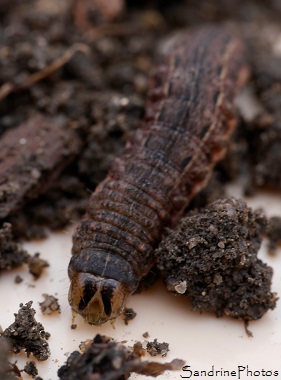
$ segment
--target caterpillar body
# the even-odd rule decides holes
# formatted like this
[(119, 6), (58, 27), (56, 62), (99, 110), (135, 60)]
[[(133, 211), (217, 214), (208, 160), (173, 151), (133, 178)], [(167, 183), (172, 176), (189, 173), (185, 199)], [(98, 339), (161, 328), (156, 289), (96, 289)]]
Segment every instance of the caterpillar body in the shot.
[(76, 228), (73, 238), (73, 249), (68, 271), (71, 282), (69, 294), (69, 301), (72, 308), (83, 316), (89, 323), (100, 324), (115, 318), (120, 314), (129, 295), (135, 292), (141, 279), (148, 273), (154, 262), (153, 253), (159, 242), (165, 226), (173, 224), (177, 220), (192, 197), (205, 185), (216, 162), (223, 157), (228, 139), (236, 123), (233, 101), (239, 89), (247, 79), (248, 73), (244, 47), (241, 41), (223, 27), (210, 26), (180, 33), (167, 44), (159, 58), (151, 82), (151, 87), (148, 98), (146, 116), (142, 127), (126, 145), (123, 155), (116, 159), (108, 175), (91, 196), (87, 212)]

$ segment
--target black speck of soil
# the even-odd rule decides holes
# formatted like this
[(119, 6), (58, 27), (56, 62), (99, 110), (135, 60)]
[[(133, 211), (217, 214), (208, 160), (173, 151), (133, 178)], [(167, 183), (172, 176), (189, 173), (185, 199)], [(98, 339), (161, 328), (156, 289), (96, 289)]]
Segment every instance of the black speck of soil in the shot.
[(33, 276), (36, 281), (41, 275), (46, 267), (49, 267), (49, 263), (45, 260), (40, 258), (40, 254), (39, 253), (35, 253), (34, 256), (29, 256), (27, 262), (29, 269), (29, 271)]
[(15, 282), (16, 284), (20, 284), (23, 280), (23, 278), (19, 275), (18, 274), (15, 278)]
[(61, 313), (60, 312), (60, 306), (57, 298), (51, 295), (46, 294), (42, 294), (45, 299), (44, 301), (39, 303), (42, 314), (47, 315), (51, 314), (55, 312)]
[(28, 357), (32, 354), (37, 360), (42, 361), (47, 360), (50, 355), (49, 345), (47, 341), (50, 336), (49, 332), (46, 332), (42, 324), (36, 321), (34, 317), (36, 312), (32, 307), (32, 300), (24, 305), (20, 303), (20, 308), (17, 314), (15, 312), (15, 321), (9, 327), (5, 329), (2, 335), (5, 338), (9, 341), (13, 353), (18, 354), (21, 350), (25, 350)]
[(33, 361), (27, 361), (25, 366), (24, 367), (24, 372), (25, 372), (33, 378), (34, 378), (38, 375), (38, 371), (36, 365), (37, 364)]
[(137, 313), (131, 308), (125, 308), (122, 314), (123, 314), (123, 317), (125, 325), (127, 325), (130, 323), (128, 322), (132, 320), (136, 317)]
[(246, 205), (244, 201), (231, 198), (216, 201), (198, 212), (192, 211), (185, 216), (176, 228), (170, 231), (160, 244), (156, 252), (157, 263), (169, 290), (175, 294), (187, 295), (192, 300), (192, 308), (195, 310), (215, 312), (218, 317), (224, 313), (234, 318), (246, 320), (255, 320), (261, 318), (267, 310), (275, 308), (277, 296), (270, 291), (273, 269), (256, 257), (261, 244), (262, 236), (267, 226), (266, 218), (260, 210), (254, 211)]
[(146, 348), (147, 352), (152, 356), (155, 356), (160, 355), (164, 358), (167, 354), (169, 350), (169, 344), (165, 342), (161, 343), (156, 340), (158, 339), (154, 339), (154, 341), (150, 342), (147, 343)]
[(144, 338), (148, 338), (150, 336), (148, 332), (147, 331), (142, 334), (142, 335)]
[(67, 360), (66, 364), (61, 367), (58, 371), (58, 377), (62, 380), (75, 380), (79, 379), (88, 380), (127, 380), (132, 372), (155, 377), (161, 374), (166, 370), (173, 370), (180, 369), (184, 363), (182, 360), (176, 359), (169, 363), (162, 363), (143, 361), (141, 360), (142, 350), (136, 349), (130, 349), (118, 342), (114, 342), (111, 338), (104, 336), (98, 334), (88, 346), (82, 354), (78, 351), (74, 351)]

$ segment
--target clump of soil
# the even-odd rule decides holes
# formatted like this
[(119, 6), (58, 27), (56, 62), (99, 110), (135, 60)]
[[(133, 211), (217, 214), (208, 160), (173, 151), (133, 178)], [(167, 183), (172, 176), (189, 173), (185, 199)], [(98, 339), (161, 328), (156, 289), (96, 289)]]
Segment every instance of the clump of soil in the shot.
[(136, 317), (137, 313), (131, 308), (125, 308), (122, 314), (123, 316), (124, 321), (125, 325), (127, 325), (130, 323), (128, 322), (132, 320)]
[[(17, 267), (23, 264), (27, 264), (29, 268), (29, 271), (33, 276), (35, 280), (40, 277), (44, 269), (50, 265), (46, 260), (40, 258), (40, 254), (36, 253), (32, 256), (25, 250), (23, 249), (21, 244), (14, 239), (13, 229), (11, 224), (5, 222), (0, 230), (0, 251), (1, 255), (0, 266), (0, 272), (3, 270), (9, 270), (13, 268)], [(20, 277), (15, 281), (21, 282)]]
[(166, 282), (168, 290), (176, 294), (184, 294), (191, 299), (193, 309), (197, 310), (215, 312), (219, 317), (223, 313), (235, 318), (246, 320), (254, 320), (262, 317), (267, 310), (274, 309), (276, 302), (276, 295), (270, 291), (272, 273), (272, 269), (256, 257), (261, 244), (262, 234), (266, 228), (266, 219), (261, 211), (254, 211), (247, 207), (244, 201), (231, 198), (216, 201), (198, 212), (190, 212), (180, 223), (175, 230), (171, 230), (161, 243), (156, 252), (157, 264)]
[(34, 378), (38, 375), (38, 371), (36, 365), (37, 364), (33, 361), (27, 361), (26, 365), (24, 367), (24, 372), (25, 372), (33, 378)]
[(153, 342), (149, 342), (147, 343), (146, 348), (147, 352), (152, 356), (155, 356), (160, 355), (164, 358), (167, 354), (169, 350), (169, 344), (165, 342), (161, 343), (156, 340), (155, 338)]
[(9, 223), (4, 223), (0, 229), (0, 251), (1, 255), (0, 266), (0, 272), (3, 270), (9, 270), (16, 267), (21, 265), (26, 262), (27, 262), (29, 255), (26, 250), (23, 249), (21, 244), (15, 241), (12, 231), (12, 225)]
[(55, 312), (61, 313), (60, 312), (60, 306), (57, 298), (51, 295), (46, 294), (42, 294), (45, 299), (43, 302), (39, 303), (42, 314), (47, 315), (51, 314)]
[(27, 354), (28, 358), (32, 354), (37, 360), (42, 361), (47, 360), (50, 355), (49, 345), (47, 341), (50, 336), (49, 332), (46, 332), (42, 324), (36, 321), (34, 317), (36, 312), (32, 307), (32, 300), (24, 305), (20, 303), (20, 308), (17, 314), (15, 314), (15, 321), (9, 327), (5, 329), (2, 335), (3, 337), (8, 339), (12, 348), (12, 351), (17, 354), (23, 349)]
[(49, 263), (45, 260), (40, 258), (40, 253), (37, 252), (32, 256), (29, 255), (27, 262), (29, 269), (30, 275), (31, 273), (36, 281), (41, 275), (46, 267), (49, 267)]
[(161, 374), (166, 370), (176, 370), (181, 368), (184, 363), (182, 360), (176, 359), (169, 363), (162, 363), (143, 361), (141, 359), (143, 351), (139, 349), (132, 350), (119, 343), (112, 341), (109, 337), (103, 336), (98, 334), (88, 346), (82, 354), (75, 350), (69, 357), (65, 365), (58, 370), (59, 379), (64, 380), (74, 380), (78, 379), (89, 380), (93, 379), (98, 380), (127, 380), (132, 372), (155, 377)]

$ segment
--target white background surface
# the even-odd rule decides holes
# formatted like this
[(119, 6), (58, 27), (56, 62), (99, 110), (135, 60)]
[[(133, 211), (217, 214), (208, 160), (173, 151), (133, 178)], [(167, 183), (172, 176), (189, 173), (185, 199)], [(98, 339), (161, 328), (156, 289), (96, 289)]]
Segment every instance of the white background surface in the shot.
[[(13, 270), (0, 276), (1, 288), (0, 300), (1, 304), (0, 324), (4, 330), (15, 320), (13, 314), (18, 311), (20, 302), (25, 303), (33, 299), (33, 306), (37, 312), (36, 317), (51, 334), (49, 341), (52, 357), (45, 362), (38, 363), (39, 375), (45, 380), (57, 380), (57, 370), (66, 360), (67, 354), (77, 349), (81, 341), (94, 337), (96, 333), (104, 334), (119, 340), (126, 340), (128, 345), (132, 345), (139, 340), (144, 343), (143, 333), (148, 331), (150, 335), (149, 340), (157, 338), (159, 342), (169, 342), (170, 350), (166, 358), (153, 359), (148, 354), (146, 359), (168, 361), (177, 358), (182, 359), (195, 370), (210, 370), (213, 364), (217, 370), (237, 370), (238, 365), (247, 366), (253, 371), (270, 370), (279, 370), (279, 377), (250, 376), (242, 375), (240, 379), (281, 378), (281, 301), (277, 303), (277, 308), (273, 311), (269, 311), (261, 320), (250, 323), (249, 328), (253, 335), (252, 339), (246, 335), (243, 323), (225, 317), (218, 319), (212, 314), (201, 314), (190, 311), (190, 305), (185, 297), (175, 297), (168, 293), (162, 283), (155, 284), (150, 290), (131, 297), (127, 305), (137, 312), (137, 317), (126, 326), (120, 318), (115, 323), (115, 330), (109, 322), (99, 327), (87, 325), (79, 316), (76, 318), (77, 330), (71, 330), (72, 314), (67, 301), (68, 285), (67, 269), (71, 248), (71, 228), (67, 231), (50, 235), (49, 239), (25, 244), (26, 249), (32, 254), (39, 251), (42, 258), (47, 259), (50, 265), (39, 280), (35, 281), (25, 268)], [(246, 202), (256, 208), (262, 206), (266, 209), (268, 215), (281, 215), (281, 195), (271, 193), (265, 194), (261, 193)], [(258, 255), (274, 268), (274, 273), (272, 290), (281, 295), (281, 250), (274, 257), (267, 255), (265, 245)], [(55, 295), (59, 300), (61, 307), (61, 314), (46, 316), (41, 314), (38, 303), (43, 301), (43, 293)], [(182, 371), (165, 373), (157, 379), (181, 379)], [(22, 369), (26, 361), (25, 353), (13, 357), (11, 361), (18, 360), (18, 366)], [(25, 279), (21, 284), (15, 284), (14, 279), (18, 273)], [(231, 193), (237, 196), (240, 188), (231, 187)], [(131, 375), (132, 379), (148, 379), (144, 376)], [(217, 376), (208, 378), (225, 379), (229, 378)], [(31, 378), (23, 373), (23, 379)], [(228, 377), (235, 380), (239, 377)]]

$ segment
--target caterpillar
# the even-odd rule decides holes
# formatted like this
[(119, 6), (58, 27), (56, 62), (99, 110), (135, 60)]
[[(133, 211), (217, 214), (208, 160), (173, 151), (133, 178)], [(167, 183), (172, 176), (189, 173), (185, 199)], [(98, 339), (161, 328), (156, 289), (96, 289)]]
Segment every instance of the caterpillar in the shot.
[(175, 223), (192, 197), (205, 186), (216, 162), (223, 157), (228, 139), (236, 124), (236, 117), (233, 103), (235, 96), (248, 77), (249, 70), (246, 62), (244, 45), (239, 39), (222, 26), (210, 26), (182, 32), (165, 44), (152, 76), (143, 126), (127, 144), (121, 157), (117, 158), (107, 176), (98, 186), (90, 198), (86, 215), (78, 224), (73, 236), (72, 256), (69, 265), (68, 272), (71, 283), (69, 293), (69, 302), (73, 310), (79, 313), (91, 324), (100, 324), (117, 317), (122, 311), (129, 295), (135, 292), (141, 279), (148, 273), (154, 263), (154, 250), (158, 246), (164, 227)]

